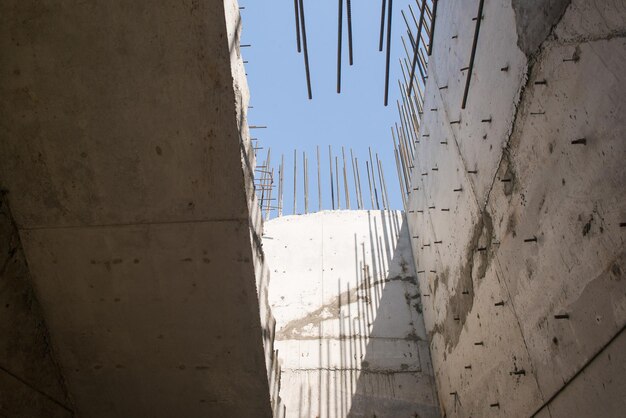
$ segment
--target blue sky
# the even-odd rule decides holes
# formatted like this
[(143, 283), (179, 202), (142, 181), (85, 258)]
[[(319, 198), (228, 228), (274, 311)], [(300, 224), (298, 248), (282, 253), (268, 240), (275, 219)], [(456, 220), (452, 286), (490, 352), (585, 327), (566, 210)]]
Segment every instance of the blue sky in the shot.
[[(252, 44), (251, 48), (242, 48), (251, 93), (249, 125), (266, 125), (269, 129), (251, 130), (251, 136), (259, 138), (259, 145), (265, 149), (259, 151), (258, 164), (263, 160), (268, 147), (272, 148), (272, 163), (277, 167), (281, 154), (285, 154), (285, 213), (291, 214), (293, 197), (293, 152), (297, 148), (298, 162), (298, 213), (303, 210), (302, 151), (306, 152), (309, 160), (309, 209), (317, 209), (317, 177), (316, 146), (320, 146), (323, 202), (324, 208), (329, 208), (330, 200), (328, 157), (328, 144), (332, 145), (334, 155), (340, 154), (342, 144), (348, 152), (351, 147), (359, 161), (363, 198), (366, 208), (370, 207), (365, 167), (369, 147), (379, 155), (383, 165), (391, 208), (402, 209), (390, 128), (398, 120), (396, 102), (400, 96), (397, 79), (402, 77), (397, 58), (406, 56), (399, 38), (407, 31), (400, 10), (409, 4), (408, 0), (394, 2), (389, 106), (383, 106), (385, 65), (385, 53), (378, 51), (381, 5), (380, 1), (352, 0), (352, 9), (354, 53), (354, 66), (348, 66), (348, 54), (346, 13), (344, 8), (342, 94), (336, 93), (337, 49), (337, 24), (338, 0), (304, 0), (313, 94), (313, 100), (308, 100), (303, 55), (296, 52), (294, 0), (282, 0), (271, 2), (240, 0), (243, 25), (242, 44)], [(353, 209), (356, 205), (353, 190), (352, 169), (348, 159), (347, 163)], [(415, 12), (415, 3), (411, 2)]]

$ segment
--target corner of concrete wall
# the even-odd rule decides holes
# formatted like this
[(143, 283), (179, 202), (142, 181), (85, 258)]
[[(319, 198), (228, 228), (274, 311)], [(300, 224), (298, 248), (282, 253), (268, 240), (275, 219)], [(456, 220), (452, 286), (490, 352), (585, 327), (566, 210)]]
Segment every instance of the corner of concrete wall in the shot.
[(0, 389), (0, 416), (13, 417), (40, 417), (67, 418), (73, 416), (72, 407), (67, 396), (64, 383), (49, 342), (48, 332), (40, 308), (33, 291), (28, 268), (17, 229), (14, 224), (5, 194), (0, 191)]

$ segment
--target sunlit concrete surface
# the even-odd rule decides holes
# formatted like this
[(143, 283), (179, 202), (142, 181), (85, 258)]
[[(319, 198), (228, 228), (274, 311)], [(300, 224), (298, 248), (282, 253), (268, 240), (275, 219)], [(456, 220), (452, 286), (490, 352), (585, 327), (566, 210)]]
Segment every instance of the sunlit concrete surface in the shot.
[(432, 417), (439, 415), (434, 389), (428, 345), (421, 312), (422, 297), (416, 284), (407, 226), (401, 211), (327, 211), (314, 214), (277, 218), (266, 223), (263, 245), (271, 272), (270, 301), (276, 320), (276, 338), (275, 345), (282, 368), (281, 395), (286, 407), (287, 417), (398, 417), (409, 416)]
[(616, 354), (626, 323), (625, 239), (626, 205), (626, 123), (623, 118), (626, 93), (626, 6), (623, 1), (486, 1), (466, 108), (461, 107), (474, 30), (478, 2), (439, 1), (433, 56), (429, 63), (424, 109), (407, 212), (417, 270), (421, 292), (432, 295), (423, 301), (426, 329), (431, 337), (431, 351), (442, 413), (451, 416), (530, 416), (535, 412), (554, 417), (579, 416), (574, 411), (603, 411), (601, 416), (623, 416), (624, 406), (625, 356)]

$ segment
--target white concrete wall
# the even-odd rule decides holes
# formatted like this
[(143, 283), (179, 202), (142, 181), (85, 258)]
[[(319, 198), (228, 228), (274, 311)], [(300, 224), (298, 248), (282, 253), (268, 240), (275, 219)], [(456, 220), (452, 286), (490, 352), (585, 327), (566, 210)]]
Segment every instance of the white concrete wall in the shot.
[(428, 347), (421, 311), (421, 299), (417, 286), (406, 223), (400, 211), (327, 211), (314, 214), (282, 217), (266, 222), (263, 244), (271, 274), (270, 301), (276, 320), (276, 347), (282, 368), (281, 393), (288, 417), (366, 417), (438, 416)]
[[(603, 411), (602, 416), (622, 416), (624, 409), (625, 373), (626, 356), (614, 346), (622, 343), (626, 319), (625, 242), (626, 202), (626, 123), (623, 118), (626, 93), (626, 6), (623, 1), (585, 1), (537, 2), (486, 0), (467, 106), (461, 110), (466, 71), (460, 71), (469, 61), (478, 1), (439, 1), (433, 54), (429, 66), (423, 119), (412, 178), (407, 215), (423, 302), (442, 414), (449, 416), (529, 416), (541, 407), (540, 416), (567, 417), (574, 411)], [(584, 137), (587, 145), (571, 144)]]

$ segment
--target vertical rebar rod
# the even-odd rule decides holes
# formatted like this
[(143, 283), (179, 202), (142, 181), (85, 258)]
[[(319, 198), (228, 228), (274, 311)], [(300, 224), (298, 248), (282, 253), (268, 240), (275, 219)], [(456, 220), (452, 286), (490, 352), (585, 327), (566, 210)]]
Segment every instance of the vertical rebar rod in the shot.
[(353, 66), (353, 48), (352, 25), (352, 19), (351, 0), (346, 0), (347, 2), (347, 20), (348, 36), (349, 58), (349, 65)]
[(386, 0), (382, 0), (381, 19), (380, 30), (379, 51), (381, 52), (383, 51), (384, 31), (385, 16), (386, 4)]
[(404, 209), (406, 213), (407, 208), (406, 204), (405, 189), (402, 178), (400, 168), (400, 163), (399, 161), (397, 149), (395, 147), (395, 143), (394, 146), (394, 151), (396, 162), (397, 174), (400, 188), (400, 192), (402, 199)]
[(372, 186), (371, 181), (369, 166), (369, 163), (366, 159), (366, 170), (367, 172), (369, 189), (370, 193), (371, 207), (372, 211), (374, 208), (374, 202)]
[(360, 179), (360, 173), (358, 163), (358, 158), (355, 158), (356, 175), (357, 177), (358, 191), (360, 198), (360, 208), (363, 209), (364, 209), (364, 205), (362, 195), (362, 191)]
[(306, 77), (307, 83), (308, 97), (311, 101), (312, 95), (311, 83), (309, 62), (308, 53), (307, 41), (305, 19), (304, 8), (303, 4), (303, 0), (299, 0), (299, 6), (301, 26), (302, 36), (302, 41), (304, 50), (304, 54)]
[(350, 197), (348, 187), (347, 173), (346, 166), (345, 151), (343, 145), (342, 148), (343, 169), (344, 185), (344, 194), (346, 202), (346, 209), (350, 209)]
[(361, 207), (357, 179), (353, 153), (352, 149), (350, 149), (351, 165), (352, 165), (353, 175), (353, 179), (355, 188), (355, 192), (357, 207), (358, 209), (362, 209)]
[(298, 3), (298, 0), (294, 0), (295, 22), (296, 34), (297, 46), (297, 50), (299, 54), (301, 52), (301, 48), (300, 27), (300, 15)]
[(270, 174), (269, 172), (269, 179), (270, 177), (269, 186), (269, 190), (267, 203), (266, 210), (266, 215), (265, 219), (266, 221), (270, 219), (271, 213), (271, 208), (272, 196), (274, 181), (274, 169), (273, 167)]
[(279, 191), (280, 189), (279, 196), (279, 212), (278, 217), (282, 216), (283, 211), (283, 207), (284, 185), (284, 154), (282, 154), (281, 157), (281, 167), (279, 175)]
[(303, 178), (304, 200), (305, 213), (306, 215), (308, 212), (308, 180), (306, 153), (303, 151), (302, 155), (303, 169)]
[(482, 15), (484, 0), (479, 0), (479, 4), (478, 11), (476, 18), (476, 22), (471, 52), (470, 57), (470, 61), (468, 66), (466, 80), (461, 108), (465, 109), (467, 100), (474, 63), (477, 44), (482, 19)]
[(335, 209), (334, 188), (333, 170), (332, 163), (333, 160), (332, 157), (331, 145), (329, 145), (329, 162), (330, 176), (331, 196), (332, 207), (333, 211)]
[(407, 176), (407, 168), (403, 159), (402, 153), (399, 140), (398, 139), (398, 143), (396, 146), (396, 137), (394, 133), (393, 128), (391, 128), (391, 131), (394, 144), (394, 148), (397, 149), (397, 150), (399, 161), (401, 165), (401, 170), (403, 175), (405, 187), (405, 190), (402, 192), (408, 196), (409, 184), (409, 180)]
[(388, 196), (386, 184), (382, 162), (383, 161), (379, 161), (380, 170), (382, 183), (383, 193), (385, 197), (386, 203), (386, 209), (389, 210), (390, 208), (390, 204)]
[(341, 93), (341, 70), (342, 48), (342, 38), (343, 16), (343, 0), (338, 0), (338, 36), (337, 59), (337, 93)]
[(383, 177), (381, 173), (380, 172), (380, 162), (378, 159), (378, 153), (376, 153), (376, 166), (378, 173), (378, 183), (380, 186), (380, 195), (381, 199), (383, 202), (383, 209), (387, 209), (387, 200), (385, 197), (385, 193), (383, 190)]
[(294, 150), (294, 168), (293, 172), (294, 174), (293, 201), (293, 213), (295, 216), (296, 212), (296, 206), (297, 200), (296, 202), (297, 184), (297, 150)]
[(389, 0), (387, 14), (387, 34), (386, 57), (385, 84), (385, 90), (384, 105), (387, 106), (388, 104), (389, 82), (390, 71), (389, 70), (390, 65), (391, 43), (391, 36), (392, 14), (392, 6), (393, 0)]
[(420, 12), (420, 16), (418, 24), (416, 44), (414, 49), (414, 53), (409, 81), (409, 88), (408, 93), (410, 96), (412, 89), (413, 81), (415, 74), (415, 68), (417, 63), (418, 57), (418, 53), (420, 41), (420, 36), (419, 36), (421, 32), (424, 12), (426, 0), (422, 0)]
[(319, 146), (316, 147), (317, 161), (317, 174), (318, 196), (318, 211), (322, 212), (322, 200), (321, 185), (320, 164), (320, 157)]
[(372, 177), (372, 181), (374, 190), (374, 194), (376, 205), (377, 210), (380, 210), (380, 206), (378, 196), (375, 173), (374, 168), (372, 155), (371, 151), (371, 147), (368, 147), (369, 155), (370, 161), (369, 159), (371, 172)]
[(335, 178), (336, 182), (337, 202), (337, 209), (341, 209), (341, 202), (339, 180), (338, 159), (337, 155), (336, 157), (335, 155), (335, 174), (336, 174)]

